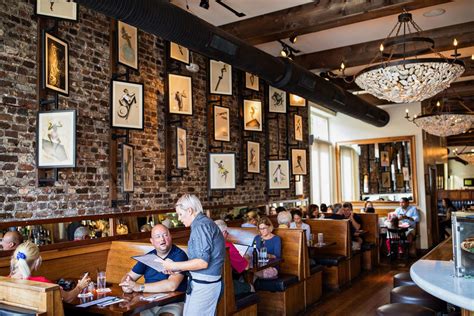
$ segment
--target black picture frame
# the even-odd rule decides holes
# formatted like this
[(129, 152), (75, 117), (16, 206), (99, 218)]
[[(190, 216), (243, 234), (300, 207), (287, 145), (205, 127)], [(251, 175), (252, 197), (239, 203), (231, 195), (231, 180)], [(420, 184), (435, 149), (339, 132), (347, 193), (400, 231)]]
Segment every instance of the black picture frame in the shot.
[[(247, 160), (246, 166), (247, 164), (247, 172), (251, 174), (260, 174), (261, 172), (260, 164), (261, 162), (260, 148), (261, 146), (259, 142), (253, 141), (247, 141), (246, 144)], [(255, 156), (253, 157), (256, 161), (255, 166), (256, 164), (256, 167), (252, 169), (251, 167), (251, 163), (250, 162), (252, 157), (251, 148), (256, 148)]]
[[(42, 17), (51, 18), (60, 20), (64, 20), (77, 22), (78, 20), (79, 4), (73, 1), (67, 2), (66, 1), (62, 2), (52, 2), (48, 0), (37, 0), (35, 4), (35, 14)], [(63, 14), (58, 14), (58, 12), (63, 12)], [(54, 5), (57, 8), (53, 8)]]
[[(190, 63), (190, 51), (188, 48), (173, 42), (169, 41), (167, 44), (168, 56), (173, 60), (179, 61), (179, 62), (189, 66)], [(182, 49), (183, 53), (180, 52), (179, 55), (174, 54), (175, 50), (175, 46), (178, 49)]]
[[(121, 166), (122, 172), (122, 193), (130, 193), (134, 192), (134, 146), (127, 143), (121, 143), (122, 155), (122, 162)], [(128, 178), (128, 186), (126, 180)], [(131, 168), (130, 165), (130, 160), (131, 162)]]
[[(177, 126), (176, 129), (176, 168), (180, 170), (183, 170), (188, 169), (188, 161), (187, 140), (187, 130), (184, 128)], [(184, 152), (184, 164), (180, 163), (180, 152)], [(180, 133), (183, 134), (184, 132), (184, 140), (183, 142), (182, 137), (180, 137)]]
[[(111, 80), (110, 91), (110, 123), (111, 127), (116, 128), (135, 130), (144, 130), (144, 87), (143, 83), (120, 80), (114, 79), (116, 80)], [(137, 105), (137, 109), (130, 112), (135, 104)], [(130, 117), (130, 113), (132, 113), (132, 117)], [(130, 119), (130, 122), (126, 122)]]
[(43, 89), (47, 89), (61, 94), (67, 96), (69, 95), (69, 44), (60, 38), (44, 30), (42, 38), (42, 85)]
[[(139, 30), (135, 27), (121, 21), (117, 19), (116, 30), (116, 41), (117, 63), (124, 66), (138, 71), (139, 69)], [(134, 55), (133, 61), (126, 61), (131, 56), (126, 56), (131, 53), (135, 54)], [(125, 34), (121, 35), (121, 27), (125, 27)], [(131, 34), (131, 35), (127, 33), (127, 29)], [(128, 36), (128, 38), (125, 37)], [(122, 41), (125, 40), (125, 42)]]
[(77, 114), (76, 110), (54, 110), (52, 111), (39, 111), (37, 114), (36, 139), (36, 164), (37, 168), (76, 168), (76, 134)]
[[(306, 149), (298, 148), (292, 148), (291, 151), (291, 171), (293, 175), (307, 175), (307, 153)], [(299, 154), (303, 154), (304, 158), (301, 158), (305, 161), (300, 162), (297, 160), (299, 159), (294, 156)], [(299, 166), (300, 166), (301, 171), (297, 170), (298, 165)]]
[[(168, 79), (168, 113), (182, 115), (193, 115), (193, 96), (192, 81), (192, 77), (188, 76), (169, 73), (167, 77)], [(185, 111), (180, 110), (175, 108), (180, 105), (174, 103), (179, 102), (183, 102), (184, 97), (189, 103), (189, 110)], [(180, 87), (176, 90), (177, 85)]]
[[(209, 93), (215, 95), (232, 95), (232, 91), (233, 89), (232, 85), (233, 81), (232, 80), (232, 66), (226, 63), (217, 60), (209, 59), (208, 78)], [(219, 80), (220, 75), (224, 77)], [(220, 86), (222, 82), (225, 85)], [(223, 71), (224, 67), (227, 70)], [(223, 86), (225, 88), (220, 89)]]

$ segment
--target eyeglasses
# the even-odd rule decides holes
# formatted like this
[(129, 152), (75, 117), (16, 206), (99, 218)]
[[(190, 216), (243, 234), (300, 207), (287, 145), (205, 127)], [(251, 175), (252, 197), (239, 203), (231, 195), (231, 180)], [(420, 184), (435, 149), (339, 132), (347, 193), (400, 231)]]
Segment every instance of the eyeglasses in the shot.
[(263, 230), (268, 230), (269, 227), (267, 226), (263, 227), (259, 227), (258, 229), (262, 231)]

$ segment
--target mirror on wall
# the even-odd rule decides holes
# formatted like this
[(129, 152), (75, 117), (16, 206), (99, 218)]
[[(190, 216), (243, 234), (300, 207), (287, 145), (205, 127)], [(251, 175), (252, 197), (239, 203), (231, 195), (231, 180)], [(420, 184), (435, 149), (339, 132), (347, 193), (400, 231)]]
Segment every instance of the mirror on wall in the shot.
[(339, 201), (350, 201), (354, 203), (368, 201), (391, 204), (398, 203), (402, 197), (408, 198), (413, 204), (417, 204), (415, 143), (414, 136), (404, 136), (373, 139), (359, 140), (337, 143), (336, 149), (337, 171), (337, 193)]

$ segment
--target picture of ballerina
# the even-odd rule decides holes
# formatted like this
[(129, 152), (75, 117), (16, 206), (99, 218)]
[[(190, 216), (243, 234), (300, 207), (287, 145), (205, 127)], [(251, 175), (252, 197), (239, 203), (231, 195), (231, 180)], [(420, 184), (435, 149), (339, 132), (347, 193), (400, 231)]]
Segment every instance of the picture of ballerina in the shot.
[(247, 171), (250, 173), (260, 173), (260, 144), (257, 142), (247, 141)]
[(259, 79), (256, 75), (249, 73), (246, 72), (245, 75), (245, 84), (246, 88), (256, 91), (259, 91)]
[(117, 26), (118, 34), (118, 62), (126, 66), (130, 67), (134, 69), (138, 69), (138, 32), (137, 28), (122, 22), (118, 20), (118, 28)]
[(134, 170), (134, 159), (133, 146), (124, 143), (122, 146), (122, 173), (123, 189), (122, 187), (123, 192), (133, 192), (134, 190), (133, 176)]
[(76, 112), (73, 110), (63, 110), (59, 111), (40, 112), (38, 115), (38, 128), (37, 132), (38, 138), (38, 167), (71, 167), (75, 166), (75, 118)]
[(235, 154), (231, 153), (210, 153), (209, 156), (210, 187), (210, 189), (235, 189)]
[(262, 131), (262, 107), (260, 101), (256, 101), (244, 100), (244, 130), (251, 131)]
[(173, 59), (177, 60), (186, 64), (189, 64), (190, 60), (189, 51), (186, 47), (180, 45), (173, 42), (170, 42), (170, 57)]
[(45, 33), (45, 53), (46, 59), (44, 68), (45, 72), (44, 77), (45, 87), (60, 93), (68, 95), (68, 44), (48, 33)]
[(185, 169), (188, 167), (187, 164), (187, 145), (186, 136), (187, 132), (186, 129), (181, 128), (177, 127), (176, 133), (177, 137), (177, 144), (176, 142), (177, 150), (177, 169)]
[(276, 113), (286, 113), (286, 92), (282, 90), (270, 86), (269, 89), (269, 112)]
[(112, 117), (112, 127), (135, 129), (143, 129), (143, 84), (118, 80), (112, 80), (112, 105), (111, 109)]
[(294, 114), (294, 136), (296, 141), (303, 141), (303, 125), (302, 116)]
[(192, 86), (191, 77), (171, 74), (168, 75), (169, 95), (169, 112), (172, 113), (179, 114), (192, 115)]
[(306, 150), (302, 149), (292, 149), (291, 151), (292, 163), (292, 174), (295, 175), (306, 175), (307, 173), (307, 169), (306, 167), (307, 163), (306, 154)]
[(289, 164), (288, 160), (269, 160), (269, 189), (289, 189)]
[(62, 0), (37, 0), (36, 7), (36, 14), (51, 17), (75, 21), (77, 21), (77, 3), (72, 1)]
[(229, 109), (225, 107), (218, 106), (214, 106), (214, 139), (217, 141), (230, 141), (230, 135), (229, 114)]
[(232, 95), (232, 67), (228, 64), (218, 61), (212, 60), (211, 58), (210, 63), (210, 93), (215, 94)]

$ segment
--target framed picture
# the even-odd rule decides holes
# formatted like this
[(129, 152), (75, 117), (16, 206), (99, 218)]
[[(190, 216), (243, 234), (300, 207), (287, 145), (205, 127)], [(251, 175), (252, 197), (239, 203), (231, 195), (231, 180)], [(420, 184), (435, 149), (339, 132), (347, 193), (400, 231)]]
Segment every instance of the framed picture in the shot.
[(189, 64), (190, 60), (190, 54), (188, 48), (185, 47), (180, 45), (173, 42), (170, 42), (170, 57), (173, 59), (177, 60), (186, 64)]
[(306, 100), (303, 98), (297, 95), (289, 93), (290, 106), (299, 107), (305, 107), (306, 105)]
[(218, 106), (214, 106), (214, 140), (219, 141), (223, 141), (230, 142), (230, 131), (229, 114), (230, 116), (229, 108)]
[(385, 188), (391, 188), (391, 185), (390, 172), (383, 172), (381, 173), (382, 181), (382, 187)]
[(135, 27), (122, 22), (118, 20), (117, 28), (118, 40), (117, 38), (118, 63), (131, 68), (138, 70), (138, 49), (139, 51), (138, 42), (138, 29)]
[(245, 86), (248, 90), (249, 89), (256, 91), (259, 91), (259, 77), (253, 74), (246, 72), (245, 73)]
[(247, 172), (250, 173), (260, 173), (260, 143), (257, 142), (247, 141)]
[(118, 128), (143, 130), (144, 126), (144, 103), (143, 84), (139, 83), (117, 80), (112, 80), (111, 105), (111, 126)]
[(464, 178), (463, 181), (463, 186), (468, 187), (473, 187), (474, 185), (474, 178)]
[(44, 32), (43, 41), (43, 87), (65, 95), (69, 95), (69, 70), (68, 57), (69, 53), (68, 48), (68, 43), (53, 35), (47, 32)]
[(193, 113), (192, 105), (193, 101), (192, 94), (192, 81), (191, 77), (187, 76), (178, 75), (172, 74), (168, 74), (169, 108), (169, 113), (188, 115), (192, 115)]
[(133, 192), (134, 190), (134, 147), (128, 144), (124, 143), (122, 145), (122, 181), (123, 185), (122, 188), (122, 192)]
[(71, 1), (61, 0), (52, 1), (50, 0), (36, 0), (36, 14), (42, 16), (50, 17), (74, 21), (77, 21), (78, 17), (78, 7), (77, 3)]
[(388, 167), (390, 164), (389, 154), (388, 151), (380, 151), (380, 157), (381, 166), (384, 167)]
[(294, 117), (294, 136), (296, 141), (303, 141), (303, 123), (302, 116), (295, 114)]
[(304, 149), (291, 149), (292, 169), (292, 174), (295, 175), (306, 175), (307, 173), (307, 159), (306, 150)]
[(186, 129), (177, 126), (176, 131), (176, 146), (177, 150), (176, 155), (177, 159), (177, 163), (176, 165), (177, 169), (186, 169), (188, 168), (187, 157), (187, 133)]
[(270, 160), (268, 163), (269, 189), (289, 189), (290, 185), (289, 178), (289, 160)]
[(232, 95), (232, 66), (223, 62), (218, 61), (210, 59), (210, 92), (211, 94)]
[(74, 168), (76, 165), (76, 110), (56, 110), (54, 111), (39, 111), (37, 117), (37, 132), (36, 136), (37, 148), (37, 168)]
[(276, 113), (286, 113), (287, 111), (287, 107), (286, 92), (282, 90), (269, 86), (269, 112)]
[(236, 185), (235, 172), (235, 153), (209, 153), (209, 185), (211, 190), (226, 189), (235, 189)]
[(260, 101), (244, 100), (244, 112), (243, 110), (244, 118), (244, 130), (249, 131), (262, 131), (262, 106)]
[(396, 187), (399, 188), (404, 188), (404, 184), (406, 183), (404, 183), (403, 174), (401, 173), (397, 173), (396, 176)]
[(402, 172), (404, 181), (410, 181), (410, 179), (409, 168), (407, 167), (402, 167)]

